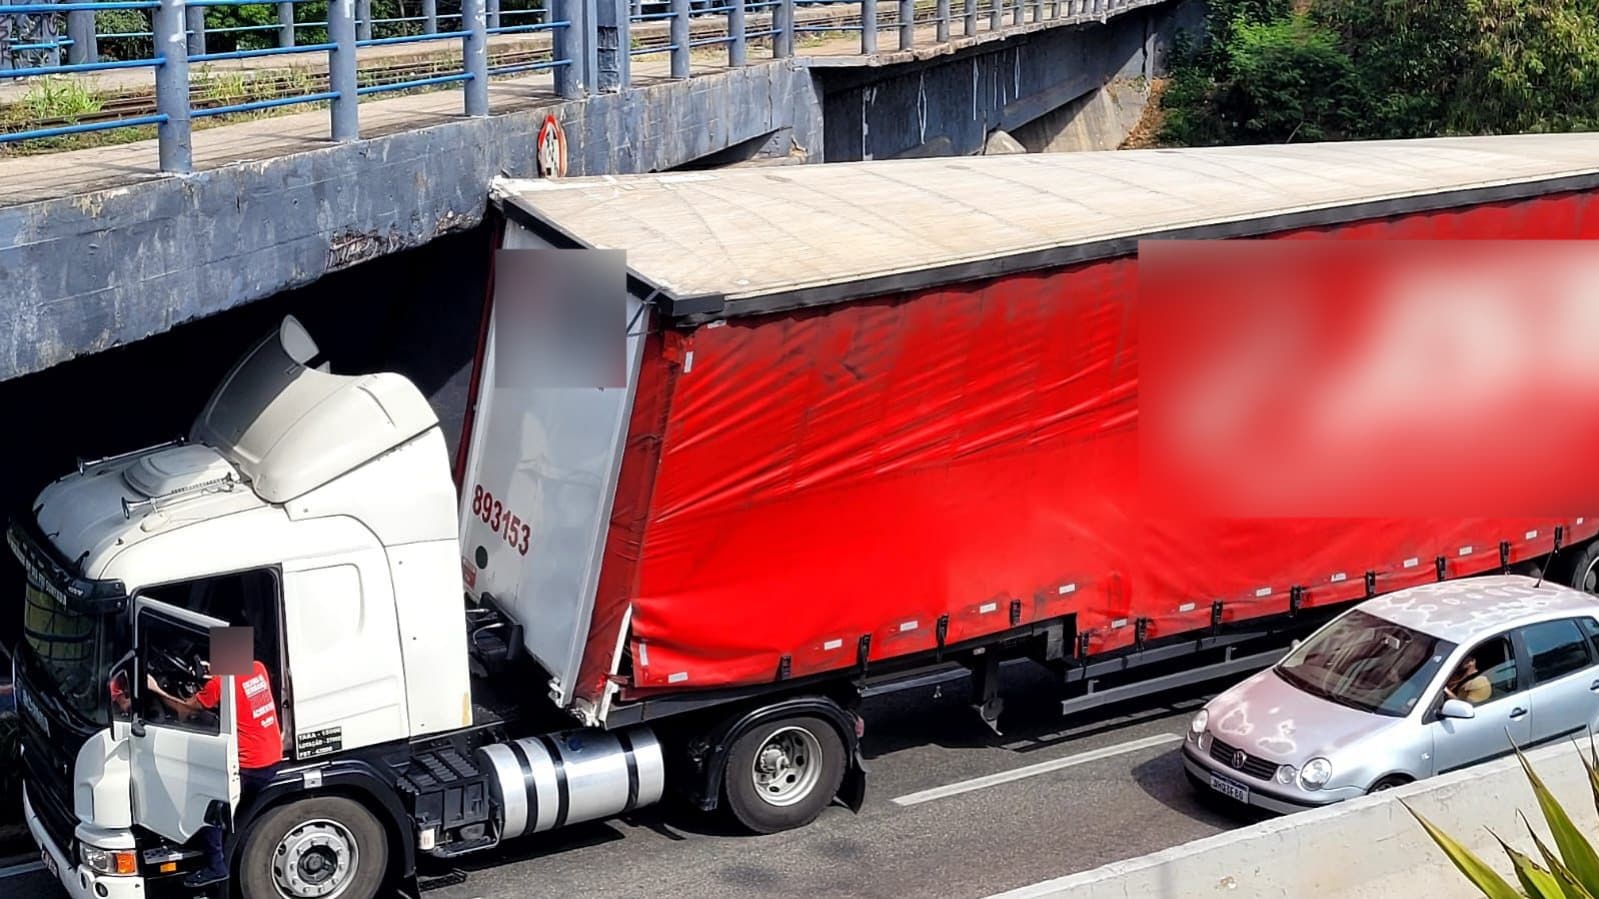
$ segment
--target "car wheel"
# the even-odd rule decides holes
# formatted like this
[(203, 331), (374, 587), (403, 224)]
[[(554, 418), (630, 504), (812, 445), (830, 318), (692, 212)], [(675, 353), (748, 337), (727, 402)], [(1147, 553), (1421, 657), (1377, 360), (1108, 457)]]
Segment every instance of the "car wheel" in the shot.
[(1378, 781), (1369, 789), (1368, 793), (1375, 793), (1392, 789), (1412, 782), (1411, 778), (1401, 775), (1392, 775), (1383, 778)]

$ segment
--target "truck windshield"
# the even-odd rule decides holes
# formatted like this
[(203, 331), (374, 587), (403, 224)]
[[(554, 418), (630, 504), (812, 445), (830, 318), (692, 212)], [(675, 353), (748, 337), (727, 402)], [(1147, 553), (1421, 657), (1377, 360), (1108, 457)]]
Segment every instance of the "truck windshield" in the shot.
[(105, 618), (74, 611), (46, 592), (31, 573), (27, 579), (24, 609), (24, 646), (37, 663), (37, 669), (45, 674), (50, 683), (36, 686), (50, 689), (62, 705), (94, 724), (108, 724), (106, 655), (104, 643)]
[(1277, 675), (1300, 690), (1333, 702), (1383, 715), (1401, 717), (1411, 711), (1453, 648), (1453, 644), (1355, 609), (1290, 652), (1275, 668)]

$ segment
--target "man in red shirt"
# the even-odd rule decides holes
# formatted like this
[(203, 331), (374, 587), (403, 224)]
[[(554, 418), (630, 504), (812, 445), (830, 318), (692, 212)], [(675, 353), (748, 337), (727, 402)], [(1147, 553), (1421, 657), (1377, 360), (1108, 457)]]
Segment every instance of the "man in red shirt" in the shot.
[[(282, 734), (269, 678), (263, 663), (255, 659), (250, 676), (235, 677), (234, 714), (236, 725), (241, 784), (240, 806), (244, 806), (254, 794), (269, 783), (283, 757)], [(211, 824), (203, 828), (208, 858), (205, 867), (186, 878), (185, 885), (192, 889), (227, 881), (229, 874), (223, 849), (223, 835), (221, 827)], [(220, 704), (222, 678), (211, 676), (197, 693), (189, 699), (179, 699), (161, 690), (153, 678), (148, 678), (148, 687), (176, 714), (187, 717), (204, 710), (216, 711)]]

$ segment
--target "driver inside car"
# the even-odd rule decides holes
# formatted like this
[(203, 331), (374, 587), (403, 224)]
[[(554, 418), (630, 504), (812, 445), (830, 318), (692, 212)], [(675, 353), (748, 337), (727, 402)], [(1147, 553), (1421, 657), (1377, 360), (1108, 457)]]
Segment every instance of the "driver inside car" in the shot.
[[(234, 714), (236, 719), (241, 783), (240, 808), (244, 807), (258, 791), (269, 783), (283, 757), (281, 729), (266, 667), (256, 658), (249, 676), (235, 678)], [(176, 714), (186, 719), (204, 710), (216, 712), (220, 704), (221, 678), (209, 675), (209, 665), (201, 662), (207, 677), (202, 688), (189, 699), (177, 698), (164, 691), (153, 677), (147, 677), (148, 688)], [(185, 879), (185, 887), (199, 888), (225, 882), (229, 877), (221, 827), (213, 823), (202, 829), (208, 854), (206, 866)]]

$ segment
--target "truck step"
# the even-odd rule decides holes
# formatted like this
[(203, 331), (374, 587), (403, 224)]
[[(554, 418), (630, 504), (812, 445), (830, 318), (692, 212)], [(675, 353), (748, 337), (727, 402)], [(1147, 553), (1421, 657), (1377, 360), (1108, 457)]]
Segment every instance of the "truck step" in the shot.
[(457, 842), (435, 848), (428, 853), (433, 857), (440, 859), (451, 859), (492, 847), (498, 843), (498, 839), (490, 834), (472, 840)]

